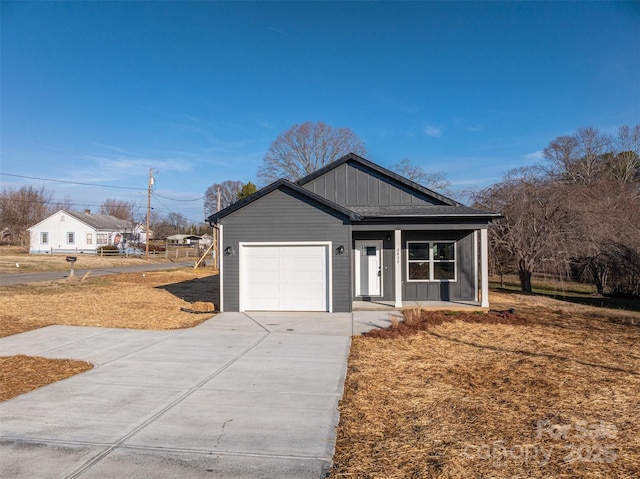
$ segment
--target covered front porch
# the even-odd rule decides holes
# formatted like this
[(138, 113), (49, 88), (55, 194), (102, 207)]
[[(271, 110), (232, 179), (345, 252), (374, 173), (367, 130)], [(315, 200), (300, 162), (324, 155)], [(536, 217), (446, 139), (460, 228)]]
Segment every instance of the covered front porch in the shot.
[(488, 238), (486, 226), (469, 229), (469, 225), (457, 225), (453, 229), (451, 224), (419, 224), (399, 225), (392, 229), (382, 229), (387, 225), (353, 224), (352, 238), (353, 262), (353, 310), (394, 310), (417, 306), (428, 309), (443, 310), (485, 311), (489, 309), (488, 290)]

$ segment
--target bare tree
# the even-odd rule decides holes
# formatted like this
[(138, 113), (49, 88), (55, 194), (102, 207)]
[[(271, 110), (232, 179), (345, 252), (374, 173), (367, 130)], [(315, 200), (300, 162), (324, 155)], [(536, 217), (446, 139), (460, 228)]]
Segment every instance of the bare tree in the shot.
[(504, 181), (478, 192), (475, 196), (476, 206), (501, 213), (504, 217), (495, 222), (490, 228), (491, 243), (507, 251), (501, 254), (514, 259), (523, 292), (530, 293), (532, 289), (532, 275), (544, 261), (566, 262), (571, 254), (563, 247), (570, 231), (568, 227), (569, 218), (562, 194), (554, 188), (552, 183), (539, 176), (536, 169), (522, 168), (506, 173)]
[(523, 292), (531, 291), (531, 279), (533, 272), (542, 270), (568, 276), (570, 272), (593, 283), (600, 294), (609, 292), (636, 295), (640, 293), (640, 126), (624, 126), (618, 130), (617, 136), (607, 136), (592, 128), (579, 129), (575, 134), (555, 138), (544, 151), (550, 167), (545, 172), (544, 165), (515, 170), (506, 174), (504, 181), (483, 190), (475, 195), (476, 205), (502, 213), (504, 217), (490, 226), (490, 242), (497, 272), (508, 271), (507, 263), (512, 261), (518, 272)]
[(556, 185), (564, 190), (564, 197), (571, 210), (573, 235), (565, 246), (572, 252), (572, 261), (578, 268), (596, 287), (598, 293), (603, 294), (608, 290), (623, 292), (638, 291), (638, 286), (634, 287), (632, 278), (637, 278), (640, 274), (635, 258), (640, 257), (640, 203), (636, 191), (628, 184), (605, 178), (589, 185)]
[(44, 187), (36, 188), (32, 186), (22, 186), (17, 189), (7, 188), (3, 188), (0, 198), (0, 230), (7, 228), (11, 233), (14, 239), (17, 239), (23, 247), (28, 245), (29, 241), (29, 235), (26, 229), (45, 219), (45, 218), (52, 213), (52, 194), (46, 191)]
[(169, 223), (172, 227), (176, 233), (185, 232), (189, 225), (188, 219), (180, 213), (172, 212), (168, 214), (167, 219)]
[(607, 160), (606, 169), (613, 180), (623, 183), (635, 183), (640, 184), (640, 124), (632, 127), (625, 125), (619, 128), (617, 135), (613, 137), (611, 143), (612, 151)]
[(544, 157), (551, 163), (551, 170), (557, 179), (578, 184), (590, 184), (602, 177), (605, 169), (605, 162), (606, 154), (611, 151), (612, 141), (610, 137), (602, 133), (596, 128), (579, 128), (574, 135), (566, 136), (561, 136), (552, 141), (544, 151)]
[(421, 166), (412, 163), (408, 158), (404, 158), (398, 163), (391, 167), (392, 171), (412, 181), (437, 192), (449, 195), (451, 184), (447, 179), (445, 173), (441, 171), (429, 172), (425, 171)]
[(131, 221), (135, 221), (136, 212), (138, 208), (135, 203), (117, 199), (115, 198), (107, 198), (102, 204), (100, 208), (100, 213), (116, 217), (120, 219)]
[(315, 171), (349, 153), (353, 153), (361, 156), (366, 154), (366, 149), (362, 140), (349, 128), (334, 128), (322, 122), (307, 122), (294, 125), (278, 137), (269, 147), (258, 170), (258, 180), (264, 185), (283, 178), (295, 181)]
[(238, 195), (243, 188), (243, 184), (241, 181), (231, 180), (226, 180), (220, 183), (216, 183), (208, 187), (204, 194), (205, 198), (204, 203), (206, 214), (212, 214), (217, 211), (217, 201), (218, 189), (220, 190), (221, 202), (221, 210), (236, 202), (238, 199)]

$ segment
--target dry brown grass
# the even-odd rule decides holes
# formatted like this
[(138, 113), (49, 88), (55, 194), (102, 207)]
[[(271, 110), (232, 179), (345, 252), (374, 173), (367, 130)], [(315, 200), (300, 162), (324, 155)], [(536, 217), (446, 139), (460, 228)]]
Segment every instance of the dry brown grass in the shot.
[[(0, 247), (0, 274), (9, 274), (69, 270), (70, 266), (66, 259), (66, 255), (52, 255), (48, 254), (34, 255), (18, 253), (15, 248)], [(104, 268), (123, 266), (132, 266), (148, 264), (164, 263), (172, 260), (163, 257), (153, 258), (147, 260), (137, 257), (102, 257), (98, 255), (90, 254), (75, 254), (78, 259), (75, 265), (75, 269), (81, 269)]]
[[(64, 325), (146, 329), (174, 329), (192, 327), (213, 316), (213, 303), (216, 275), (204, 270), (185, 269), (167, 272), (130, 273), (84, 280), (77, 279), (34, 284), (0, 287), (0, 337), (7, 336), (50, 325)], [(23, 356), (0, 357), (0, 400), (7, 399), (91, 368), (91, 364), (81, 361), (51, 359)], [(180, 309), (209, 312), (210, 314), (191, 314)]]
[(16, 356), (0, 357), (0, 402), (46, 385), (72, 376), (93, 368), (92, 364), (85, 361), (62, 359), (51, 359), (39, 357), (33, 357), (22, 355), (14, 355)]
[(492, 306), (502, 309), (515, 308), (514, 314), (440, 313), (420, 313), (426, 322), (413, 317), (414, 331), (398, 323), (394, 331), (353, 338), (343, 401), (340, 406), (341, 416), (331, 478), (527, 478), (531, 477), (630, 478), (640, 477), (640, 340), (639, 315), (568, 305), (550, 299), (513, 295), (492, 295)]
[(214, 274), (201, 270), (186, 269), (168, 272), (131, 273), (95, 278), (57, 281), (27, 285), (0, 287), (0, 337), (52, 324), (142, 329), (175, 329), (195, 326), (211, 316), (207, 315), (195, 315), (181, 311), (181, 308), (191, 308), (192, 303), (209, 303), (212, 311), (214, 283)]

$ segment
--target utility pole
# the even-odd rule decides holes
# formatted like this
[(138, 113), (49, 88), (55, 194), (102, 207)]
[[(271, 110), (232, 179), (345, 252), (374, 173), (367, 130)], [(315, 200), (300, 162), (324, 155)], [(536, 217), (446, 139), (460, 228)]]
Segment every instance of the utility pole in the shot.
[(148, 260), (149, 258), (149, 241), (150, 237), (149, 233), (150, 225), (151, 197), (151, 193), (153, 184), (153, 171), (150, 167), (149, 174), (147, 206), (146, 222), (145, 241), (145, 259)]

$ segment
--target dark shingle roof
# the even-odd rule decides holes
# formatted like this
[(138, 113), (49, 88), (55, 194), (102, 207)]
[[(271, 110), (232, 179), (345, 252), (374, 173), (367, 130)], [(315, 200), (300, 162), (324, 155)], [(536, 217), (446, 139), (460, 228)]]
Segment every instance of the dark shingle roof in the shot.
[(125, 220), (123, 220), (113, 216), (100, 214), (93, 214), (81, 213), (73, 211), (64, 210), (65, 213), (71, 216), (97, 230), (122, 231), (126, 228), (133, 228), (134, 225)]
[(364, 206), (352, 206), (348, 208), (366, 219), (375, 218), (399, 218), (414, 217), (418, 218), (435, 217), (499, 217), (500, 215), (486, 211), (462, 205), (421, 205), (386, 205)]

